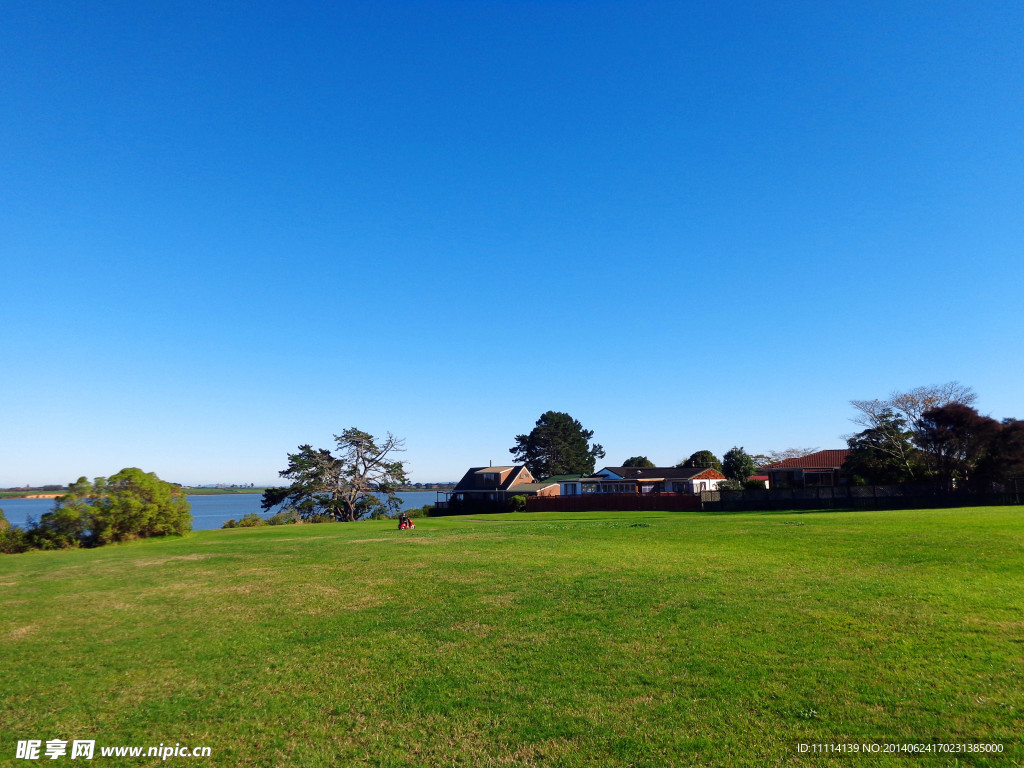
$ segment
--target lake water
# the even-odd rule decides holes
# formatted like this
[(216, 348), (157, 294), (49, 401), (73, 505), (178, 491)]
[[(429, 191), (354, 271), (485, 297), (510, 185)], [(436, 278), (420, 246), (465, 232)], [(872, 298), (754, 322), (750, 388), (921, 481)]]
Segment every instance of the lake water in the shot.
[[(193, 517), (193, 530), (221, 529), (223, 523), (230, 519), (238, 519), (251, 512), (261, 515), (266, 515), (260, 507), (261, 493), (250, 494), (230, 494), (187, 496)], [(52, 510), (54, 499), (0, 499), (0, 506), (9, 522), (23, 528), (29, 515), (37, 521), (42, 514)], [(414, 491), (398, 494), (402, 501), (402, 509), (418, 508), (436, 503), (437, 495), (435, 491)]]

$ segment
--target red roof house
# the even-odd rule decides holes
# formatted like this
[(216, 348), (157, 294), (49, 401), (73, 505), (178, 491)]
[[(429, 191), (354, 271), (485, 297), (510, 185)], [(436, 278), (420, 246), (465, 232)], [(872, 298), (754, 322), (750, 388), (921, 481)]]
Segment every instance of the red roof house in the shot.
[(847, 480), (842, 467), (849, 453), (848, 449), (819, 451), (805, 456), (772, 463), (761, 468), (758, 474), (769, 475), (771, 487), (794, 487), (801, 488), (834, 486), (844, 484)]

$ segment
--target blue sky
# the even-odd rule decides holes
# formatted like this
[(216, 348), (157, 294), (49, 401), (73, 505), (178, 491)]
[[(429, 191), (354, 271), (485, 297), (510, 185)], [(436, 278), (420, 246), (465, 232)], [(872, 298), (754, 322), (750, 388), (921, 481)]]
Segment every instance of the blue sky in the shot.
[(700, 449), (761, 451), (797, 446), (842, 447), (854, 400), (956, 379), (975, 388), (984, 413), (1021, 418), (1024, 265), (1024, 7), (1018, 2), (780, 3), (514, 2), (204, 3), (12, 3), (0, 31), (0, 324), (0, 486), (62, 482), (138, 466), (180, 483), (271, 482), (301, 442), (325, 447), (346, 426), (404, 437), (414, 481), (457, 479), (469, 465), (509, 462), (511, 445), (545, 410), (566, 410), (594, 432), (613, 465), (636, 453), (669, 465)]

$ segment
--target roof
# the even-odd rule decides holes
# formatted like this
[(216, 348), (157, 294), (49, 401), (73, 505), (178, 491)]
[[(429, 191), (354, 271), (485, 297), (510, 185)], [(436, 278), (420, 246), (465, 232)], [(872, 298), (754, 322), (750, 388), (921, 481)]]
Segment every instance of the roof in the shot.
[(519, 483), (512, 486), (508, 489), (509, 492), (514, 493), (534, 493), (549, 487), (557, 485), (557, 483), (549, 482), (541, 482), (539, 483)]
[(560, 474), (562, 475), (557, 475), (546, 478), (544, 482), (555, 483), (581, 480), (586, 475), (580, 474)]
[(657, 467), (649, 468), (627, 467), (603, 467), (602, 470), (607, 470), (625, 479), (638, 480), (655, 480), (659, 479), (688, 480), (710, 469), (717, 472), (713, 467)]
[(769, 464), (761, 468), (761, 471), (783, 469), (837, 469), (842, 467), (850, 451), (846, 449), (839, 450), (824, 450), (801, 457), (793, 458)]
[[(478, 491), (507, 490), (525, 470), (525, 465), (513, 465), (515, 466), (489, 467), (471, 467), (452, 491)], [(488, 483), (483, 477), (489, 474), (499, 475), (499, 483)], [(506, 473), (505, 477), (501, 480), (501, 475)]]

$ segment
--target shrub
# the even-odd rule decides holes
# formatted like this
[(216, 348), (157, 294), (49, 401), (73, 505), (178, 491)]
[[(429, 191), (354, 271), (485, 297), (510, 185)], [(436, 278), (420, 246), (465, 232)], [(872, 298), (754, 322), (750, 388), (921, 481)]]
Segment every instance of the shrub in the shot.
[(10, 526), (3, 513), (2, 509), (0, 509), (0, 553), (9, 554), (15, 554), (23, 552), (31, 548), (31, 543), (28, 538), (26, 530)]
[(277, 525), (296, 524), (300, 522), (298, 513), (294, 509), (289, 509), (265, 518), (266, 525)]
[(250, 512), (243, 516), (237, 523), (237, 527), (258, 527), (268, 524), (265, 520), (256, 513)]
[(429, 505), (423, 506), (425, 507), (405, 510), (405, 512), (410, 519), (426, 518), (430, 516), (430, 512), (433, 510), (433, 506)]
[(513, 512), (525, 512), (527, 508), (527, 497), (524, 495), (513, 495), (510, 500), (510, 507)]
[(191, 530), (190, 506), (180, 489), (159, 479), (156, 475), (134, 468), (127, 468), (108, 478), (97, 478), (91, 483), (84, 476), (70, 486), (67, 494), (56, 499), (53, 510), (43, 515), (38, 522), (28, 525), (28, 538), (32, 546), (43, 549), (54, 549), (79, 546), (93, 547), (120, 541), (157, 536), (185, 534)]
[(765, 481), (761, 480), (748, 480), (743, 483), (743, 488), (746, 490), (765, 490), (766, 486)]

